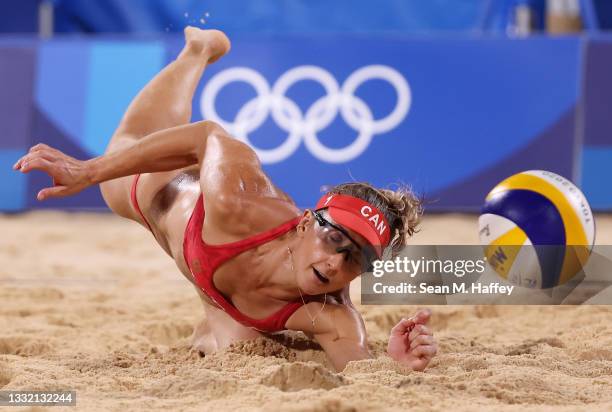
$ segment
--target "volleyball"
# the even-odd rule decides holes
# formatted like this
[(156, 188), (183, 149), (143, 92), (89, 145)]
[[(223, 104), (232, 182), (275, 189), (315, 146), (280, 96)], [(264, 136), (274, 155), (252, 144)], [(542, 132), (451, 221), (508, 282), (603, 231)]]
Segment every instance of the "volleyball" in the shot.
[(595, 223), (591, 208), (586, 198), (579, 188), (566, 178), (551, 172), (539, 170), (530, 170), (513, 175), (496, 185), (487, 195), (479, 219), (479, 235), (488, 264), (503, 278), (516, 285), (536, 289), (547, 289), (566, 283), (582, 270), (590, 255), (595, 240)]

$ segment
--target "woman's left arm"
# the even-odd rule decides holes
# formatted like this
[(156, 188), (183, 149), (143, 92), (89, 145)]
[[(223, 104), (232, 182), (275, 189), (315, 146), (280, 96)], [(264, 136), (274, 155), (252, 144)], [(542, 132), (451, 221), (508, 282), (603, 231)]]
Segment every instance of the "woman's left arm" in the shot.
[(34, 146), (14, 164), (13, 169), (25, 173), (35, 170), (41, 170), (53, 178), (53, 186), (42, 189), (36, 198), (43, 200), (48, 198), (72, 195), (92, 185), (117, 178), (140, 173), (168, 171), (198, 164), (201, 160), (210, 136), (225, 136), (226, 132), (214, 122), (200, 121), (154, 132), (118, 150), (87, 160), (79, 160), (45, 144), (38, 144)]
[[(311, 322), (310, 315), (320, 312), (322, 304), (318, 302), (311, 302), (299, 309), (287, 323), (287, 328), (299, 330), (312, 335), (325, 351), (336, 370), (341, 371), (349, 361), (373, 358), (368, 349), (366, 333), (364, 323), (358, 311), (351, 305), (328, 305), (319, 317), (315, 318), (315, 322)], [(419, 371), (424, 370), (437, 351), (437, 345), (430, 330), (424, 325), (428, 322), (431, 312), (427, 310), (422, 310), (410, 318), (403, 318), (391, 331), (387, 351), (388, 355), (399, 363)]]

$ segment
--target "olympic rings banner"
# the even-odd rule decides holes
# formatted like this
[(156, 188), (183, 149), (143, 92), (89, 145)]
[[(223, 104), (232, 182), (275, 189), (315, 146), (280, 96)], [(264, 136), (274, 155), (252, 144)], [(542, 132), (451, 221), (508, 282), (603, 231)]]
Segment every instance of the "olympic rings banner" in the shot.
[[(318, 66), (302, 65), (287, 70), (271, 88), (265, 78), (257, 71), (247, 67), (234, 67), (219, 72), (207, 82), (201, 96), (200, 104), (202, 117), (220, 123), (234, 136), (253, 146), (263, 164), (273, 164), (288, 160), (299, 148), (302, 141), (307, 149), (316, 159), (326, 163), (347, 163), (360, 157), (372, 142), (375, 135), (388, 132), (396, 128), (405, 118), (409, 110), (411, 98), (409, 85), (401, 73), (391, 67), (382, 65), (369, 65), (358, 69), (348, 76), (341, 88), (331, 73)], [(356, 89), (368, 81), (381, 79), (393, 86), (396, 96), (396, 103), (390, 114), (381, 119), (374, 119), (372, 109), (361, 99), (355, 95)], [(243, 82), (252, 87), (258, 95), (242, 106), (232, 121), (224, 120), (216, 111), (216, 103), (220, 90), (234, 82)], [(339, 115), (358, 134), (351, 143), (341, 148), (327, 147), (316, 135), (328, 127)], [(268, 149), (259, 148), (248, 139), (248, 134), (260, 128), (269, 115), (287, 136), (286, 140), (274, 148)], [(303, 114), (298, 104), (286, 96), (289, 89), (300, 82), (309, 81), (317, 83), (324, 89), (324, 95), (317, 99)]]
[[(207, 69), (193, 100), (193, 120), (209, 119), (220, 123), (237, 138), (251, 145), (257, 152), (268, 175), (302, 207), (311, 207), (326, 187), (351, 180), (367, 181), (382, 187), (404, 182), (426, 197), (428, 210), (478, 211), (487, 192), (503, 178), (523, 170), (544, 169), (569, 177), (584, 187), (595, 208), (612, 209), (612, 193), (603, 191), (603, 177), (612, 165), (612, 138), (602, 130), (610, 130), (610, 116), (596, 115), (606, 95), (598, 92), (602, 84), (612, 85), (605, 74), (588, 69), (605, 62), (612, 41), (602, 40), (594, 47), (590, 39), (573, 37), (552, 38), (536, 37), (520, 40), (500, 38), (420, 38), (344, 36), (284, 37), (255, 36), (234, 38), (231, 53)], [(101, 154), (130, 101), (149, 80), (178, 54), (182, 45), (181, 37), (170, 36), (140, 42), (127, 38), (59, 39), (48, 41), (4, 39), (0, 44), (1, 127), (0, 150), (0, 209), (5, 211), (44, 207), (85, 209), (105, 207), (96, 187), (74, 197), (38, 203), (34, 194), (49, 181), (38, 171), (24, 177), (9, 170), (15, 159), (31, 145), (43, 141), (81, 159)]]

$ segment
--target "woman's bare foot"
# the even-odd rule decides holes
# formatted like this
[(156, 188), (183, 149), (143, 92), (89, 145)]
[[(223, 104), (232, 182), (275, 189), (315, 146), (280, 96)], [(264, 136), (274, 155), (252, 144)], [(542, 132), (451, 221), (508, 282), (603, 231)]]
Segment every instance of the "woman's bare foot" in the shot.
[(204, 30), (191, 26), (187, 26), (184, 31), (186, 47), (190, 52), (203, 53), (207, 59), (208, 63), (213, 63), (227, 53), (231, 47), (231, 43), (227, 36), (222, 32), (218, 30)]

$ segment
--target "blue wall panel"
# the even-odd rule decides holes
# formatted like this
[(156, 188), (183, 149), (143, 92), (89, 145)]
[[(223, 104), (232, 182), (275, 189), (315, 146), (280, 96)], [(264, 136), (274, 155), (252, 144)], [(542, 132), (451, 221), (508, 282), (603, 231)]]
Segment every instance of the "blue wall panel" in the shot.
[(165, 63), (165, 52), (162, 43), (154, 42), (145, 43), (141, 42), (94, 42), (91, 47), (85, 115), (85, 128), (82, 138), (82, 145), (94, 156), (102, 154), (130, 102), (152, 77), (160, 71)]
[(585, 146), (582, 155), (582, 188), (592, 207), (601, 210), (612, 210), (612, 188), (610, 184), (610, 179), (612, 176), (612, 145), (607, 147), (595, 146)]
[[(512, 173), (533, 168), (548, 169), (574, 179), (575, 159), (582, 159), (582, 186), (596, 208), (612, 208), (612, 196), (606, 186), (612, 146), (607, 110), (612, 91), (608, 73), (612, 72), (611, 41), (571, 37), (515, 40), (500, 38), (414, 38), (358, 36), (308, 37), (234, 36), (232, 53), (208, 68), (193, 100), (193, 120), (207, 118), (223, 122), (228, 129), (264, 153), (282, 146), (290, 134), (295, 144), (275, 159), (263, 159), (264, 167), (274, 180), (302, 206), (311, 206), (324, 186), (352, 180), (366, 180), (382, 187), (400, 181), (410, 184), (430, 200), (429, 210), (478, 210), (485, 194), (495, 183)], [(131, 99), (166, 64), (175, 58), (183, 44), (179, 35), (148, 41), (113, 39), (61, 40), (12, 44), (5, 39), (0, 48), (1, 122), (0, 149), (7, 167), (34, 142), (43, 141), (78, 158), (88, 158), (102, 153)], [(27, 179), (5, 170), (0, 202), (0, 211), (39, 207), (78, 208), (105, 207), (96, 187), (77, 196), (40, 203), (35, 200), (35, 193), (50, 182), (41, 172), (32, 172)], [(399, 95), (408, 97), (407, 104), (388, 128), (379, 122), (396, 109)], [(348, 147), (359, 149), (339, 160), (326, 154)], [(577, 156), (576, 130), (584, 139), (583, 157)], [(578, 127), (576, 113), (584, 113), (584, 131)], [(219, 86), (215, 97), (210, 87)], [(278, 91), (285, 80), (286, 91)]]
[[(516, 158), (512, 156), (555, 129), (554, 143), (546, 148), (546, 157), (557, 157), (555, 171), (572, 178), (574, 135), (573, 112), (578, 100), (580, 76), (580, 42), (578, 38), (513, 40), (503, 39), (392, 39), (335, 37), (331, 39), (315, 39), (298, 37), (275, 39), (250, 37), (233, 39), (234, 52), (208, 69), (193, 111), (211, 117), (201, 102), (212, 99), (219, 115), (212, 119), (220, 121), (233, 133), (242, 125), (236, 117), (255, 96), (253, 85), (240, 81), (229, 82), (213, 99), (206, 96), (206, 86), (228, 75), (233, 67), (243, 67), (256, 72), (271, 89), (289, 71), (301, 66), (314, 65), (328, 72), (341, 87), (354, 72), (368, 66), (383, 65), (395, 69), (409, 86), (411, 93), (411, 106), (398, 125), (383, 133), (376, 133), (363, 153), (341, 163), (324, 162), (305, 142), (305, 133), (299, 133), (301, 141), (294, 152), (279, 162), (264, 162), (267, 171), (280, 186), (295, 198), (299, 205), (308, 207), (316, 198), (322, 185), (331, 185), (351, 180), (367, 180), (381, 187), (399, 181), (410, 183), (419, 191), (436, 200), (429, 209), (477, 209), (490, 188), (489, 182), (469, 180), (482, 173), (494, 171), (497, 164), (511, 157), (517, 171), (539, 167), (545, 154), (529, 151)], [(367, 77), (354, 94), (372, 111), (373, 120), (379, 120), (394, 110), (398, 91), (386, 81)], [(297, 105), (296, 120), (305, 119), (315, 100), (325, 95), (322, 84), (299, 75), (296, 83), (285, 93), (290, 102), (280, 103), (287, 109), (291, 102)], [(249, 141), (259, 148), (277, 148), (290, 134), (269, 112), (264, 114), (266, 121), (248, 134)], [(359, 133), (336, 111), (335, 121), (317, 133), (321, 142), (331, 147), (345, 147), (354, 141)], [(572, 117), (562, 128), (554, 126), (568, 114)], [(444, 195), (449, 188), (460, 188), (453, 197)], [(307, 130), (309, 121), (299, 127)], [(341, 94), (347, 100), (351, 95)]]
[(584, 115), (584, 147), (582, 155), (582, 168), (581, 179), (585, 194), (594, 208), (601, 210), (612, 210), (612, 188), (609, 181), (612, 174), (612, 118), (610, 110), (612, 106), (612, 36), (606, 36), (593, 39), (588, 43), (585, 63), (585, 73), (583, 85), (585, 110)]
[(48, 117), (53, 119), (56, 127), (64, 133), (66, 137), (76, 142), (83, 136), (84, 130), (87, 91), (89, 82), (89, 70), (90, 48), (89, 44), (78, 41), (59, 41), (45, 42), (40, 45), (38, 51), (37, 77), (36, 88), (36, 102), (38, 109)]
[(0, 210), (13, 211), (22, 210), (26, 205), (28, 176), (21, 175), (12, 170), (12, 166), (29, 145), (31, 130), (31, 117), (36, 57), (35, 47), (24, 44), (14, 46), (0, 47)]
[(13, 171), (12, 166), (23, 154), (23, 150), (11, 149), (0, 149), (0, 210), (5, 211), (16, 211), (23, 210), (26, 205), (28, 193), (27, 192), (27, 182), (28, 176)]
[(19, 149), (27, 146), (29, 142), (32, 100), (36, 52), (34, 48), (26, 46), (14, 47), (0, 47), (0, 149)]

